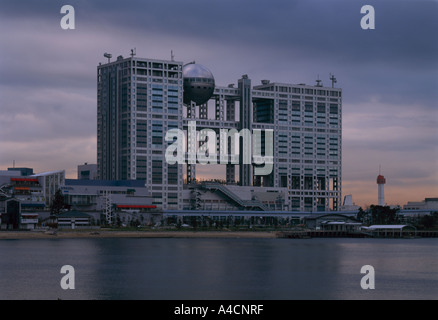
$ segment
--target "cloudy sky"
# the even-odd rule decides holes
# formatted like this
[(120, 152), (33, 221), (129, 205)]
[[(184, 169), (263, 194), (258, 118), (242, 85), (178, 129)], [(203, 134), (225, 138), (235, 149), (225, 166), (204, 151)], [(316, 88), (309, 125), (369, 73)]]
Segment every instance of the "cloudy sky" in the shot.
[[(2, 0), (0, 6), (0, 170), (5, 170), (13, 164), (20, 167), (32, 167), (37, 172), (65, 169), (67, 176), (75, 178), (78, 163), (96, 163), (96, 68), (99, 62), (106, 62), (103, 52), (128, 56), (131, 48), (136, 48), (137, 57), (169, 59), (172, 49), (176, 60), (185, 62), (194, 61), (205, 65), (213, 72), (217, 84), (225, 86), (246, 74), (258, 85), (263, 78), (277, 82), (314, 84), (318, 76), (326, 86), (330, 86), (329, 74), (334, 73), (343, 92), (343, 195), (352, 194), (355, 203), (364, 206), (378, 202), (376, 179), (380, 165), (387, 180), (385, 195), (388, 204), (404, 204), (408, 201), (420, 201), (427, 197), (438, 197), (438, 1), (408, 0), (387, 1), (347, 0), (342, 1), (314, 0), (231, 0), (53, 1)], [(375, 12), (375, 30), (363, 30), (360, 26), (362, 5), (373, 5)], [(61, 6), (71, 4), (75, 10), (75, 30), (61, 29)]]

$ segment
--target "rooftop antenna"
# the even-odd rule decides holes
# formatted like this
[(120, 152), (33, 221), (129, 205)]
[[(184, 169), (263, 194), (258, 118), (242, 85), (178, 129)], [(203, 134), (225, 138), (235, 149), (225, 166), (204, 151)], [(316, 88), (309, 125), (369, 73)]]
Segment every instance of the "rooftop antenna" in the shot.
[(332, 88), (334, 88), (334, 84), (338, 82), (337, 81), (335, 77), (335, 76), (330, 73), (330, 79), (332, 82)]
[(171, 50), (171, 61), (173, 62), (174, 61), (174, 57), (173, 50)]
[(316, 87), (322, 87), (322, 83), (321, 85), (322, 80), (319, 79), (319, 73), (317, 76), (316, 84), (317, 82)]
[(104, 53), (104, 57), (108, 58), (108, 63), (110, 63), (110, 60), (112, 56), (112, 54), (108, 53)]
[(132, 49), (131, 50), (131, 55), (130, 53), (131, 57), (131, 58), (135, 56), (136, 54), (136, 48)]

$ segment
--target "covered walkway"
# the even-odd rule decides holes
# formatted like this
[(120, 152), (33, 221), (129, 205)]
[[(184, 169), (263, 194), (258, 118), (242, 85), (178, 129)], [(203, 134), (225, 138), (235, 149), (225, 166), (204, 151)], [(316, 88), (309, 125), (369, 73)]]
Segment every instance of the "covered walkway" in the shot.
[(397, 237), (416, 236), (416, 228), (412, 226), (406, 225), (373, 225), (368, 227), (362, 227), (363, 231), (375, 237)]

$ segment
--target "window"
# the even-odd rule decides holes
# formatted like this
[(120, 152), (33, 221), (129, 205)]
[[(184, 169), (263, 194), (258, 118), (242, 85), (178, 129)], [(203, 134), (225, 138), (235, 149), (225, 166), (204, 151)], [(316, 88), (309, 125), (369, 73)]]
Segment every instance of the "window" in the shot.
[(300, 189), (300, 176), (298, 175), (292, 175), (291, 184), (291, 188), (294, 189)]
[(178, 165), (176, 164), (174, 165), (168, 165), (168, 184), (173, 185), (179, 184), (178, 183)]
[(318, 103), (317, 108), (317, 112), (320, 113), (325, 113), (326, 111), (325, 104)]
[(330, 114), (338, 114), (338, 105), (336, 104), (330, 104)]
[(160, 184), (162, 183), (162, 179), (163, 167), (162, 161), (158, 160), (153, 160), (152, 163), (152, 183), (155, 184)]

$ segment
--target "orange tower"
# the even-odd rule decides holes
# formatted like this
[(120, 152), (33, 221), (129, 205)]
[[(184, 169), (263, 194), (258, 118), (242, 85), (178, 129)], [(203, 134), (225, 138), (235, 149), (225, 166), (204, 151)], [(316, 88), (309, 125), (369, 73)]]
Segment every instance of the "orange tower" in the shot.
[(386, 182), (386, 180), (384, 176), (379, 173), (378, 178), (377, 176), (378, 192), (378, 205), (381, 206), (385, 206), (384, 191), (384, 185)]

